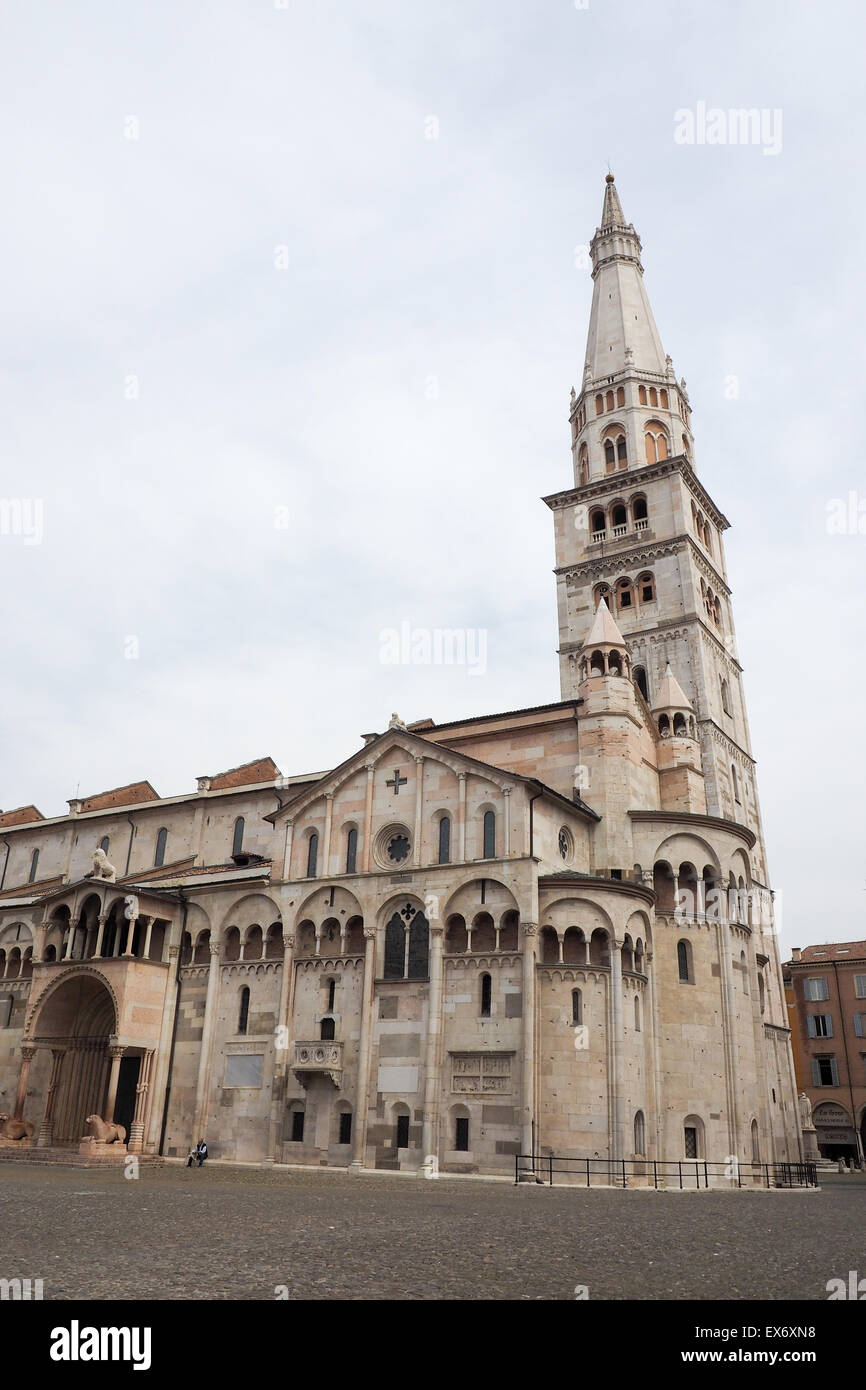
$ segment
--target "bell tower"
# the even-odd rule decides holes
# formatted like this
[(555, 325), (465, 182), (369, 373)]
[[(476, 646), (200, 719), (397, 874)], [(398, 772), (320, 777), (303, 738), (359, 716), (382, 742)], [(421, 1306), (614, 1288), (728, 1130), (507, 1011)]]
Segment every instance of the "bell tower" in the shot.
[(730, 589), (727, 582), (723, 535), (729, 524), (698, 476), (688, 394), (662, 344), (644, 284), (641, 239), (625, 217), (612, 173), (607, 175), (600, 224), (591, 241), (593, 295), (580, 393), (572, 389), (569, 413), (575, 484), (544, 499), (554, 513), (561, 691), (564, 700), (578, 695), (581, 649), (602, 598), (626, 641), (634, 680), (651, 710), (667, 698), (666, 673), (675, 679), (687, 713), (692, 711), (708, 814), (745, 823), (758, 837), (753, 853), (755, 879), (766, 886), (767, 871), (740, 666), (737, 659)]

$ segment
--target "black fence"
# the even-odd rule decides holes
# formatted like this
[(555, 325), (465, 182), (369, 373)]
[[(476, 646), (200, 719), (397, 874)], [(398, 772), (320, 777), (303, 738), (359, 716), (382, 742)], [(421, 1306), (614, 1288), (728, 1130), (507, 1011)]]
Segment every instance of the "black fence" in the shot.
[(553, 1186), (556, 1174), (565, 1179), (567, 1185), (630, 1187), (677, 1188), (681, 1190), (715, 1187), (762, 1188), (798, 1188), (818, 1186), (816, 1165), (812, 1163), (776, 1163), (712, 1162), (704, 1160), (618, 1160), (602, 1158), (574, 1158), (551, 1155), (535, 1156), (516, 1154), (515, 1159), (515, 1184), (528, 1181)]

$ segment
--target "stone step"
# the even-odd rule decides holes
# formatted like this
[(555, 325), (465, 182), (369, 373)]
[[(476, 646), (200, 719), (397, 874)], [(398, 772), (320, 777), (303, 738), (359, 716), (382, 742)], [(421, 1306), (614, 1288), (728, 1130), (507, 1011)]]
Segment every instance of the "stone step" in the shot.
[[(79, 1153), (77, 1148), (65, 1148), (59, 1147), (43, 1148), (30, 1147), (21, 1149), (13, 1148), (0, 1148), (0, 1165), (7, 1162), (37, 1165), (57, 1165), (81, 1167), (109, 1166), (114, 1167), (121, 1166), (128, 1156), (124, 1153), (116, 1156), (106, 1155), (84, 1155)], [(137, 1158), (140, 1164), (153, 1165), (161, 1165), (166, 1161), (161, 1156), (145, 1154), (131, 1155)]]

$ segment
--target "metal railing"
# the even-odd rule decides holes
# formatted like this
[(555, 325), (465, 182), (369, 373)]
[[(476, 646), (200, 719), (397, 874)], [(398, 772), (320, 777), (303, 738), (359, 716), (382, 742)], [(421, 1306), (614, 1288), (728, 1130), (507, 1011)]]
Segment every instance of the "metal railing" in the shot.
[(516, 1154), (515, 1159), (515, 1182), (533, 1180), (539, 1184), (553, 1186), (555, 1174), (576, 1179), (567, 1185), (600, 1186), (626, 1188), (630, 1186), (651, 1186), (655, 1188), (702, 1189), (727, 1186), (742, 1188), (797, 1188), (818, 1186), (816, 1163), (791, 1162), (771, 1163), (715, 1162), (699, 1159), (663, 1160), (576, 1158), (552, 1155), (532, 1155)]

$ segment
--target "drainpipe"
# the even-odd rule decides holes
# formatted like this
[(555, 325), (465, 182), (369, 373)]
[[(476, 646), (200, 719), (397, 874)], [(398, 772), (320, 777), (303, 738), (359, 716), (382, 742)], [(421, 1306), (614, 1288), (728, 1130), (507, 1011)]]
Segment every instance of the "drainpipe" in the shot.
[(175, 981), (176, 988), (174, 1013), (167, 1071), (163, 1109), (158, 1149), (159, 1156), (163, 1153), (171, 1091), (176, 1039), (179, 1020), (179, 1000), (181, 963), (188, 913), (188, 901), (182, 887), (177, 890), (182, 909), (181, 936), (177, 954)]
[(136, 828), (134, 823), (128, 814), (126, 819), (131, 828), (131, 832), (129, 841), (124, 877), (128, 876), (131, 859), (131, 852)]
[(4, 862), (2, 877), (0, 877), (0, 890), (1, 892), (5, 882), (6, 873), (11, 850), (11, 844), (5, 836), (3, 842), (6, 847), (6, 856)]
[[(534, 846), (534, 801), (541, 798), (545, 793), (541, 790), (529, 798), (529, 856), (533, 858)], [(535, 778), (536, 785), (540, 785)]]
[(855, 1135), (855, 1149), (858, 1165), (862, 1166), (864, 1159), (861, 1133), (857, 1123), (857, 1117), (853, 1089), (852, 1075), (847, 1044), (846, 1025), (846, 1019), (841, 998), (838, 976), (838, 965), (837, 961), (831, 961), (834, 971), (834, 977), (842, 1034), (843, 1046), (847, 1070), (852, 1121)]

